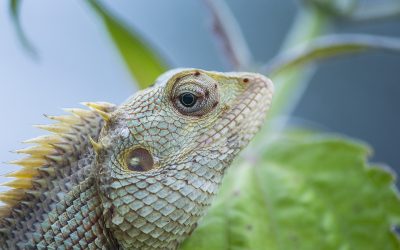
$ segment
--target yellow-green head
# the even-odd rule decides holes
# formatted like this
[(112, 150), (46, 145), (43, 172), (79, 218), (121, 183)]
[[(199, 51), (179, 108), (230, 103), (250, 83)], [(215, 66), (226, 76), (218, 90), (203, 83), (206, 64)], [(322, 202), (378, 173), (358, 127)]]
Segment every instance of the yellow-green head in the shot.
[(226, 73), (212, 72), (195, 69), (178, 69), (166, 73), (160, 77), (152, 87), (138, 92), (112, 113), (102, 131), (97, 144), (96, 165), (97, 181), (104, 206), (106, 217), (106, 225), (122, 248), (152, 248), (173, 249), (194, 229), (197, 221), (204, 213), (218, 189), (225, 171), (239, 151), (246, 146), (262, 124), (272, 98), (273, 86), (270, 80), (260, 74), (250, 73)]

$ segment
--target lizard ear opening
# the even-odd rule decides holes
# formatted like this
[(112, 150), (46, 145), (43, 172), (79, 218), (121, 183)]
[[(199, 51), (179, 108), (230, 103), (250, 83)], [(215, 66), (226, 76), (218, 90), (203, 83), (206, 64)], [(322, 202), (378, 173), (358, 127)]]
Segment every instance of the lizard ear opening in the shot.
[(147, 149), (141, 148), (135, 148), (127, 153), (125, 156), (125, 164), (127, 168), (128, 169), (132, 171), (139, 172), (146, 172), (154, 168), (154, 162), (153, 158), (151, 154)]

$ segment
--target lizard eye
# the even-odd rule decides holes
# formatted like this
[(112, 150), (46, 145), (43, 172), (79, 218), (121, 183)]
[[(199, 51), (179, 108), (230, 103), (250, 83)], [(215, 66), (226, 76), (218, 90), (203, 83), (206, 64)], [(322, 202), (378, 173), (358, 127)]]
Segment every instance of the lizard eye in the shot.
[(210, 110), (208, 106), (210, 102), (209, 98), (205, 96), (203, 91), (199, 90), (184, 90), (180, 93), (177, 93), (177, 94), (173, 101), (175, 107), (180, 113), (184, 115), (197, 116), (201, 116), (208, 112)]
[(218, 84), (216, 81), (204, 74), (199, 73), (186, 76), (179, 79), (175, 82), (170, 95), (171, 101), (175, 109), (180, 113), (187, 116), (202, 116), (210, 112), (218, 105), (219, 101)]
[(196, 104), (197, 100), (197, 96), (189, 92), (185, 92), (187, 93), (184, 93), (179, 96), (179, 100), (181, 104), (185, 107), (189, 107), (188, 108), (192, 107)]

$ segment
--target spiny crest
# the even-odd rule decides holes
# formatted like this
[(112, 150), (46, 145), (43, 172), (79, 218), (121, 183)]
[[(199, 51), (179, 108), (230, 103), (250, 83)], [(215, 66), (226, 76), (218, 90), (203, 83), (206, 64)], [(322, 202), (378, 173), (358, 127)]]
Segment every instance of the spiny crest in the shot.
[[(29, 144), (35, 144), (34, 146), (15, 151), (16, 153), (29, 155), (28, 157), (18, 160), (9, 163), (23, 167), (19, 170), (5, 175), (5, 177), (11, 177), (15, 179), (1, 185), (13, 188), (0, 194), (0, 199), (5, 205), (0, 207), (0, 217), (6, 217), (12, 211), (17, 212), (16, 204), (20, 204), (25, 202), (27, 196), (39, 196), (40, 192), (36, 190), (48, 184), (46, 179), (56, 174), (56, 166), (61, 166), (66, 153), (73, 151), (74, 143), (77, 140), (80, 130), (90, 126), (97, 127), (100, 117), (107, 123), (110, 117), (109, 113), (117, 107), (113, 104), (102, 102), (93, 103), (85, 101), (84, 105), (88, 106), (91, 110), (79, 109), (65, 109), (70, 115), (54, 116), (44, 115), (48, 118), (57, 122), (57, 123), (49, 125), (40, 125), (34, 126), (52, 133), (52, 134), (31, 139), (23, 142)], [(96, 145), (91, 137), (85, 139), (93, 141), (93, 146)]]
[(89, 137), (89, 140), (93, 148), (93, 149), (96, 153), (96, 154), (100, 152), (102, 149), (103, 148), (101, 144), (97, 142), (91, 137)]
[(108, 110), (104, 108), (103, 103), (83, 102), (82, 104), (89, 107), (90, 109), (94, 111), (101, 116), (106, 123), (110, 122), (111, 118), (110, 114), (106, 111)]

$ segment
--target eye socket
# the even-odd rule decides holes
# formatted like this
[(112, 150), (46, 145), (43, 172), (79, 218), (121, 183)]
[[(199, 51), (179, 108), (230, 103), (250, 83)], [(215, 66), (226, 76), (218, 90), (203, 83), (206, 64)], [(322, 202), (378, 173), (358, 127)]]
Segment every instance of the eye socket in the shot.
[(179, 96), (179, 100), (181, 104), (185, 107), (189, 107), (188, 108), (192, 107), (196, 104), (197, 100), (197, 95), (196, 97), (193, 93), (187, 92), (185, 92)]
[(197, 71), (192, 73), (189, 73), (185, 76), (180, 77), (176, 79), (176, 81), (172, 82), (173, 85), (171, 89), (168, 94), (172, 104), (175, 109), (176, 110), (183, 115), (187, 116), (198, 117), (203, 116), (209, 113), (218, 105), (219, 101), (219, 89), (217, 88), (218, 82), (206, 74)]
[(132, 171), (141, 172), (145, 172), (150, 170), (154, 168), (154, 161), (152, 156), (150, 152), (147, 150), (143, 148), (136, 148), (126, 154), (125, 159), (125, 163), (128, 169)]

